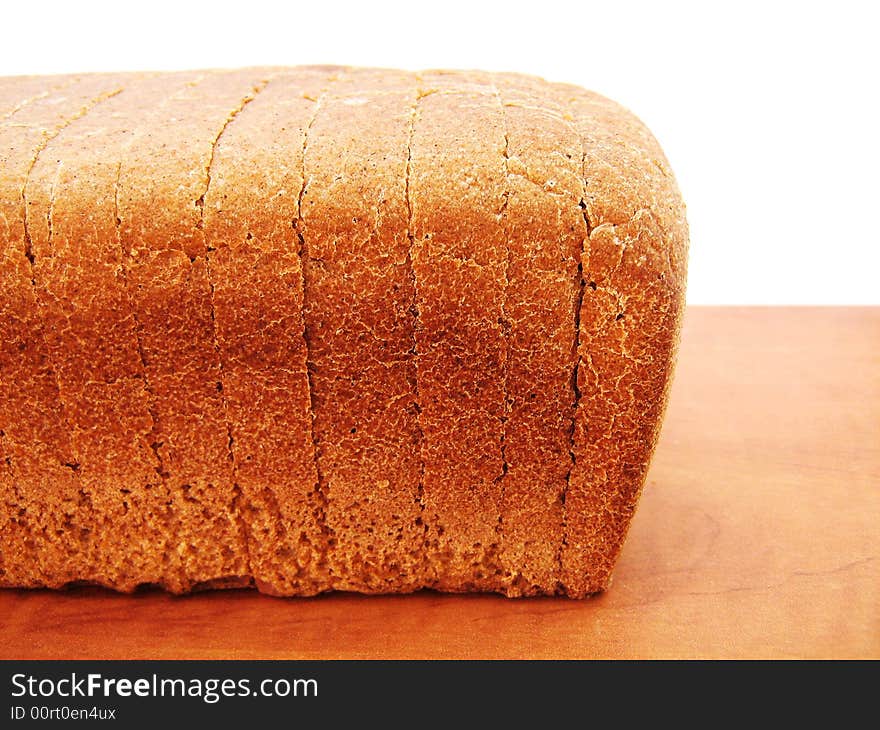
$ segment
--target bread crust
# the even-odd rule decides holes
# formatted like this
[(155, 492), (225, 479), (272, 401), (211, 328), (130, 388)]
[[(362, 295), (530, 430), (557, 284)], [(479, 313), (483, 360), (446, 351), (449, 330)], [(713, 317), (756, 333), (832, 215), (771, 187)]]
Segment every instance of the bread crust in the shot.
[(32, 76), (0, 77), (0, 121), (6, 120), (16, 114), (23, 108), (37, 101), (44, 99), (55, 93), (83, 80), (82, 75), (59, 75), (50, 77), (42, 76)]
[(680, 195), (658, 143), (631, 113), (592, 92), (516, 74), (307, 67), (0, 80), (0, 234), (0, 480), (5, 512), (0, 529), (0, 585), (55, 587), (80, 580), (125, 590), (153, 582), (175, 592), (252, 584), (276, 595), (310, 595), (330, 589), (370, 592), (491, 590), (510, 595), (563, 594), (579, 598), (607, 587), (647, 472), (667, 400), (684, 301), (688, 231)]
[(51, 349), (35, 283), (42, 220), (34, 219), (28, 207), (32, 179), (52, 142), (69, 127), (120, 90), (122, 78), (114, 76), (45, 80), (45, 91), (19, 89), (12, 97), (18, 99), (25, 93), (33, 95), (25, 104), (18, 100), (0, 124), (0, 151), (3, 174), (0, 178), (0, 267), (0, 440), (3, 452), (2, 489), (5, 514), (0, 526), (0, 585), (48, 586), (58, 587), (76, 579), (97, 580), (101, 578), (93, 547), (95, 532), (89, 491), (78, 470), (81, 465), (76, 440), (69, 430), (69, 413), (62, 398)]
[(406, 180), (411, 113), (417, 95), (413, 78), (406, 76), (375, 86), (355, 70), (337, 79), (320, 100), (306, 149), (301, 229), (304, 240), (306, 283), (305, 314), (315, 418), (315, 440), (322, 485), (327, 501), (326, 519), (331, 542), (327, 558), (333, 588), (369, 592), (416, 589), (422, 585), (422, 535), (418, 488), (420, 469), (420, 437), (414, 393), (412, 279), (408, 263)]
[(312, 433), (312, 416), (303, 315), (302, 245), (296, 227), (302, 178), (303, 141), (319, 95), (331, 72), (316, 71), (311, 77), (301, 72), (276, 75), (228, 126), (214, 151), (211, 179), (204, 201), (204, 230), (210, 264), (218, 353), (223, 372), (223, 391), (236, 455), (235, 476), (253, 578), (261, 591), (278, 595), (309, 595), (329, 588), (326, 560), (325, 507), (318, 482)]
[(585, 215), (590, 229), (584, 267), (586, 287), (580, 313), (578, 385), (580, 396), (575, 423), (575, 464), (566, 503), (567, 531), (563, 560), (563, 581), (570, 596), (579, 597), (606, 589), (641, 492), (659, 433), (672, 379), (684, 305), (688, 235), (684, 205), (664, 154), (650, 132), (632, 113), (602, 96), (573, 87), (557, 87), (568, 99), (583, 145)]
[(508, 397), (510, 405), (505, 435), (508, 470), (504, 480), (503, 558), (509, 577), (508, 595), (553, 594), (561, 585), (560, 560), (564, 537), (564, 501), (572, 466), (572, 430), (577, 393), (573, 383), (576, 368), (577, 310), (582, 292), (580, 262), (586, 231), (579, 204), (581, 186), (580, 139), (560, 109), (540, 96), (540, 86), (518, 76), (499, 75), (492, 78), (504, 110), (508, 137), (507, 160), (509, 195), (504, 217), (510, 248), (506, 310), (508, 324)]
[(217, 350), (212, 294), (202, 216), (214, 146), (231, 118), (258, 93), (273, 72), (269, 69), (250, 69), (232, 72), (205, 72), (165, 101), (161, 112), (150, 119), (149, 129), (132, 143), (121, 171), (119, 183), (119, 213), (129, 289), (132, 295), (155, 426), (153, 439), (177, 520), (173, 546), (181, 563), (180, 584), (169, 587), (177, 591), (218, 579), (247, 582), (250, 575), (246, 539), (239, 515), (234, 479), (234, 448), (223, 394), (222, 371)]
[(501, 220), (506, 190), (503, 117), (492, 88), (453, 73), (431, 72), (422, 75), (411, 150), (412, 262), (416, 283), (418, 379), (423, 434), (423, 502), (427, 531), (428, 585), (446, 591), (503, 590), (503, 570), (500, 560), (502, 481), (504, 475), (503, 422), (506, 413), (505, 394), (506, 352), (503, 303), (506, 286), (507, 240)]

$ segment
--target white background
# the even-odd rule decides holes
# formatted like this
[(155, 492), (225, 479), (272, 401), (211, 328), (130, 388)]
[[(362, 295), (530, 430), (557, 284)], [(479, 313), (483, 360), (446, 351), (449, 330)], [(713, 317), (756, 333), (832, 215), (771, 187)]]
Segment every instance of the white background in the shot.
[(490, 2), (446, 0), (427, 2), (350, 2), (314, 0), (287, 3), (246, 0), (237, 3), (180, 1), (131, 3), (117, 2), (4, 2), (0, 75), (81, 71), (226, 67), (263, 64), (338, 63), (415, 69), (437, 67), (522, 71), (595, 89), (629, 106), (651, 127), (665, 149), (685, 195), (691, 227), (690, 302), (700, 304), (880, 304), (880, 38), (880, 21), (871, 2), (798, 3), (736, 2), (722, 8), (717, 3), (581, 2)]

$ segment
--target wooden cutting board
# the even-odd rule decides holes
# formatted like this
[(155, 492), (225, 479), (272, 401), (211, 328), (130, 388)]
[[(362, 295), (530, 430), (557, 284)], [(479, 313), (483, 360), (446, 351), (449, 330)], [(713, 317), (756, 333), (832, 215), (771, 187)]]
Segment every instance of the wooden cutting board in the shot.
[(433, 593), (387, 597), (332, 595), (311, 599), (277, 599), (246, 591), (208, 593), (179, 598), (156, 592), (124, 597), (94, 588), (64, 592), (0, 590), (0, 658), (440, 658), (733, 657), (880, 657), (880, 308), (690, 308), (687, 314), (679, 366), (667, 420), (644, 494), (612, 586), (606, 594), (583, 601), (563, 599), (511, 600), (494, 596), (446, 596)]

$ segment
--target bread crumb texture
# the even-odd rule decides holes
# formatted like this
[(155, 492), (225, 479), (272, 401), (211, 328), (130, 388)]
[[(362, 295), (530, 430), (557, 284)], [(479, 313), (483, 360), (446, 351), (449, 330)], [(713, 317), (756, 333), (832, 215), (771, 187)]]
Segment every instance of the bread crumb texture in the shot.
[(410, 72), (320, 66), (167, 73), (0, 78), (0, 587), (58, 587), (86, 583), (129, 592), (148, 585), (179, 593), (251, 585), (275, 596), (306, 596), (332, 590), (385, 593), (419, 590), (582, 597), (606, 589), (647, 474), (666, 404), (683, 313), (688, 237), (683, 204), (668, 164), (652, 134), (627, 110), (589, 91), (516, 74), (451, 71)]

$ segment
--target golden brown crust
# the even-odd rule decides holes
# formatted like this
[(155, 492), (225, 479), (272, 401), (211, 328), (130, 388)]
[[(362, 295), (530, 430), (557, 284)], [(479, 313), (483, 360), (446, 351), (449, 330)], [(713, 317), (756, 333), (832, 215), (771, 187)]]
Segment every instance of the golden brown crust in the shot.
[(580, 137), (581, 146), (584, 246), (580, 256), (582, 299), (578, 313), (577, 404), (572, 436), (573, 463), (565, 492), (565, 530), (561, 561), (560, 590), (576, 598), (606, 588), (642, 488), (659, 431), (672, 374), (683, 306), (687, 251), (687, 227), (680, 195), (659, 145), (643, 124), (624, 108), (598, 95), (575, 87), (549, 84), (531, 77), (505, 73), (504, 82), (530, 95), (538, 107), (561, 117)]
[[(98, 581), (130, 590), (140, 582), (162, 582), (165, 571), (163, 546), (169, 518), (158, 483), (155, 461), (147, 437), (152, 428), (131, 316), (131, 308), (118, 274), (122, 260), (116, 237), (115, 183), (122, 151), (132, 136), (131, 114), (122, 114), (136, 104), (156, 103), (156, 95), (168, 93), (155, 79), (125, 78), (121, 93), (101, 104), (57, 136), (34, 168), (28, 188), (29, 215), (34, 261), (34, 285), (46, 330), (46, 339), (76, 451), (76, 465), (94, 513), (94, 559)], [(104, 154), (95, 156), (91, 144), (98, 145)]]
[(280, 595), (307, 595), (331, 589), (385, 592), (433, 588), (579, 596), (606, 588), (645, 477), (667, 397), (683, 304), (688, 234), (680, 196), (658, 143), (632, 114), (594, 93), (514, 74), (307, 67), (218, 72), (0, 80), (2, 283), (0, 287), (0, 485), (5, 513), (0, 529), (0, 585), (60, 585), (77, 579), (127, 590), (148, 581), (176, 591), (249, 585)]
[(509, 195), (504, 215), (510, 250), (506, 307), (509, 330), (508, 396), (510, 405), (505, 437), (508, 468), (504, 481), (503, 559), (509, 575), (508, 595), (553, 594), (561, 580), (559, 561), (564, 537), (563, 502), (571, 469), (572, 431), (576, 393), (572, 382), (576, 367), (576, 313), (581, 293), (579, 264), (585, 231), (579, 203), (581, 188), (580, 139), (560, 110), (538, 95), (542, 86), (516, 76), (500, 75), (493, 79), (503, 105), (508, 136), (507, 160)]
[(251, 574), (260, 590), (278, 595), (311, 594), (328, 588), (327, 572), (323, 562), (327, 546), (323, 526), (323, 504), (316, 471), (303, 318), (303, 279), (300, 241), (293, 223), (298, 219), (298, 194), (302, 187), (303, 137), (314, 112), (315, 100), (330, 73), (316, 72), (311, 82), (300, 73), (278, 75), (230, 123), (215, 148), (210, 185), (204, 200), (204, 228), (210, 265), (219, 358), (223, 368), (223, 388), (236, 455), (236, 483), (241, 492), (239, 505), (247, 532)]
[(42, 220), (34, 220), (27, 207), (31, 181), (54, 139), (121, 89), (120, 77), (106, 76), (71, 81), (20, 106), (0, 124), (0, 151), (3, 174), (0, 180), (0, 218), (3, 222), (0, 282), (0, 437), (4, 451), (3, 490), (4, 518), (0, 525), (3, 562), (0, 584), (59, 586), (76, 579), (98, 580), (100, 571), (93, 552), (94, 528), (89, 493), (82, 482), (77, 448), (69, 431), (69, 416), (61, 397), (44, 318), (38, 308), (38, 293), (34, 285)]
[(36, 76), (0, 77), (0, 121), (8, 119), (30, 104), (48, 96), (82, 80), (81, 76), (60, 75), (55, 77)]
[(247, 545), (235, 501), (234, 452), (222, 390), (222, 371), (216, 344), (212, 295), (202, 217), (214, 146), (230, 119), (259, 92), (272, 72), (265, 68), (234, 72), (206, 72), (164, 102), (161, 110), (149, 120), (148, 130), (132, 143), (122, 167), (119, 183), (119, 213), (129, 289), (133, 299), (155, 427), (152, 437), (177, 521), (173, 544), (182, 566), (181, 584), (173, 589), (186, 589), (189, 584), (224, 578), (249, 575)]
[(334, 589), (380, 592), (421, 587), (423, 530), (419, 518), (419, 433), (414, 395), (412, 281), (408, 263), (406, 177), (411, 111), (416, 99), (415, 79), (404, 76), (399, 85), (386, 78), (381, 86), (355, 72), (331, 85), (319, 101), (307, 141), (301, 215), (306, 282), (305, 315), (315, 419), (315, 441), (322, 486), (327, 501), (326, 522), (332, 542), (326, 558)]
[(563, 581), (569, 595), (579, 597), (606, 588), (633, 514), (657, 440), (671, 380), (684, 304), (687, 249), (687, 226), (680, 194), (659, 145), (640, 121), (624, 108), (598, 95), (575, 88), (558, 90), (567, 97), (582, 139), (585, 188), (585, 214), (591, 231), (584, 261), (585, 292), (580, 317), (578, 386), (580, 393), (574, 436), (576, 461), (566, 501), (567, 527), (566, 546), (563, 552)]
[(503, 304), (506, 285), (507, 241), (500, 217), (504, 205), (506, 186), (503, 118), (493, 88), (451, 74), (427, 73), (422, 75), (411, 150), (410, 192), (413, 236), (412, 261), (416, 284), (418, 379), (423, 436), (423, 493), (429, 585), (442, 590), (501, 590), (503, 582), (500, 558), (501, 483), (505, 468), (502, 446), (505, 397), (506, 346), (503, 327)]

